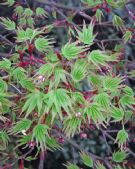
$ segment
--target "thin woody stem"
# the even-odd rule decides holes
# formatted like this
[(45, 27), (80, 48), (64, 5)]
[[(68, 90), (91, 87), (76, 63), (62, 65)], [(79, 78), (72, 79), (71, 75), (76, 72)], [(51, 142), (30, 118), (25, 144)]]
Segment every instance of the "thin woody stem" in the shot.
[(40, 153), (40, 159), (38, 169), (44, 169), (44, 163), (45, 157), (45, 153), (46, 152), (42, 151)]

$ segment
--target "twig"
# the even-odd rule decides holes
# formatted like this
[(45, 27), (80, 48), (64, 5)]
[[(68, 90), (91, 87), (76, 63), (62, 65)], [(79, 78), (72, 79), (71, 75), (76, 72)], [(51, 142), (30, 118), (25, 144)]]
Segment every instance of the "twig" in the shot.
[(72, 140), (67, 138), (65, 135), (60, 132), (56, 130), (53, 130), (56, 134), (64, 138), (64, 140), (65, 140), (70, 144), (73, 146), (75, 147), (73, 148), (75, 148), (81, 152), (82, 151), (92, 157), (93, 160), (98, 159), (99, 160), (103, 160), (105, 159), (101, 157), (92, 153), (88, 152), (87, 151), (83, 149), (77, 144)]
[(70, 11), (75, 11), (79, 9), (76, 7), (67, 6), (65, 5), (53, 2), (51, 2), (44, 0), (36, 0), (36, 2), (42, 3), (47, 5), (50, 6), (56, 7), (59, 8)]
[(8, 84), (13, 87), (19, 94), (23, 94), (16, 86), (10, 83)]
[(44, 163), (45, 157), (45, 153), (46, 152), (42, 151), (40, 153), (40, 159), (38, 169), (44, 169)]
[(0, 39), (4, 40), (6, 42), (11, 46), (14, 46), (14, 44), (5, 37), (2, 35), (0, 35)]

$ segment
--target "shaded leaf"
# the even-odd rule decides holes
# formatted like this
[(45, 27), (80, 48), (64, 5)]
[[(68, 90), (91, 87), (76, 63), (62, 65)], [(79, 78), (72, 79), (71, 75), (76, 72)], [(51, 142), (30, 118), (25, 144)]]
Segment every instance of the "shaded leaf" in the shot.
[(89, 155), (82, 152), (80, 155), (81, 155), (81, 158), (84, 164), (89, 167), (93, 167), (93, 161)]
[(119, 163), (124, 161), (127, 156), (126, 152), (124, 151), (118, 151), (114, 153), (113, 154), (112, 158), (114, 162)]

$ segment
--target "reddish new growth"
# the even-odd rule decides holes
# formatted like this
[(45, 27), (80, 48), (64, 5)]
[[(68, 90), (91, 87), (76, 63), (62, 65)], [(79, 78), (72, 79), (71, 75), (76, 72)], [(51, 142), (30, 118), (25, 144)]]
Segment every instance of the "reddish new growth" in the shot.
[(105, 12), (109, 14), (110, 14), (111, 10), (108, 6), (107, 2), (106, 1), (107, 0), (104, 0), (104, 2), (101, 4), (96, 6), (91, 10), (94, 12), (95, 12), (99, 9), (104, 9)]
[[(29, 66), (30, 65), (34, 65), (38, 63), (41, 64), (45, 64), (46, 63), (43, 59), (37, 58), (33, 55), (34, 47), (34, 45), (32, 44), (28, 44), (28, 48), (29, 58), (28, 57), (28, 53), (27, 55), (24, 51), (20, 51), (20, 49), (18, 52), (20, 57), (20, 61), (21, 62), (17, 63), (17, 66), (24, 68)], [(23, 56), (26, 55), (25, 57)]]

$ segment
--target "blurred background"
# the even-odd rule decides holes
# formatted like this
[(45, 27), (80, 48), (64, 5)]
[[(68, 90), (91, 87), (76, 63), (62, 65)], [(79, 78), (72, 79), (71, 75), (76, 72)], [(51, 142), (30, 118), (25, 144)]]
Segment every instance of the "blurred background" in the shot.
[[(111, 139), (103, 140), (104, 136), (102, 132), (95, 129), (92, 125), (90, 130), (85, 130), (85, 127), (82, 133), (78, 135), (71, 139), (71, 141), (74, 141), (77, 146), (81, 147), (81, 149), (104, 157), (104, 156), (108, 155), (108, 152), (113, 151), (116, 147), (116, 145), (113, 145)], [(79, 149), (74, 147), (71, 143), (67, 142), (64, 138), (59, 138), (59, 141), (62, 145), (63, 149), (60, 151), (53, 151), (55, 152), (48, 151), (45, 157), (45, 165), (44, 169), (63, 169), (67, 168), (63, 165), (68, 161), (79, 164), (79, 166), (85, 168), (81, 163), (79, 155)], [(46, 0), (27, 0), (27, 2), (24, 0), (19, 1), (22, 5), (27, 6), (26, 2), (27, 3), (30, 5), (31, 9), (35, 9), (35, 7), (42, 7), (50, 14), (49, 17), (43, 20), (36, 25), (36, 27), (39, 27), (51, 24), (57, 20), (63, 20), (68, 16), (69, 19), (72, 18), (72, 20), (72, 22), (81, 27), (82, 27), (84, 19), (87, 24), (91, 22), (87, 19), (77, 13), (78, 14), (74, 14), (74, 19), (72, 17), (73, 13), (72, 11), (61, 8), (57, 9), (60, 12), (56, 12), (55, 6), (45, 4)], [(122, 35), (121, 31), (117, 30), (113, 25), (103, 25), (105, 26), (99, 24), (95, 26), (94, 32), (97, 33), (97, 40), (106, 40), (105, 42), (103, 41), (105, 48), (109, 50), (109, 49), (113, 50), (115, 48), (116, 44), (119, 45), (119, 41), (116, 39), (121, 39), (123, 35)], [(129, 63), (126, 65), (127, 70), (125, 71), (130, 71), (135, 69), (135, 38), (132, 39), (132, 44), (127, 43), (124, 47), (125, 49), (124, 64)], [(54, 38), (56, 42), (55, 45), (56, 49), (60, 49), (68, 40), (69, 33), (67, 28), (63, 26), (64, 27), (58, 27), (52, 30), (50, 36)], [(14, 38), (14, 34), (10, 33), (1, 27), (0, 28), (0, 58), (7, 56), (6, 53), (12, 52), (12, 45), (4, 47), (5, 42), (1, 35), (5, 36), (13, 44), (15, 40)], [(134, 28), (134, 23), (131, 17), (129, 17), (127, 10), (124, 8), (120, 9), (112, 9), (114, 13), (125, 19), (124, 20), (124, 23), (127, 28)], [(70, 8), (78, 8), (78, 10), (83, 7), (83, 5), (80, 0), (48, 0), (49, 4), (52, 3), (62, 4), (63, 5)], [(0, 5), (0, 17), (7, 17), (12, 18), (13, 8), (8, 8), (4, 6)], [(25, 161), (25, 167), (29, 169), (38, 169), (39, 159), (38, 159), (31, 162)], [(134, 129), (132, 129), (130, 138), (129, 143), (131, 148), (133, 152), (135, 152), (134, 133)], [(104, 11), (104, 15), (103, 22), (112, 22), (112, 13), (105, 13)], [(135, 1), (131, 1), (128, 5), (129, 9), (134, 12), (135, 10)], [(134, 89), (135, 87), (135, 79), (133, 78), (128, 80), (129, 85)], [(93, 11), (89, 9), (84, 12), (89, 16), (93, 16)], [(88, 89), (87, 83), (84, 81), (82, 85), (83, 91)], [(94, 44), (91, 49), (97, 49), (100, 47), (96, 44)], [(111, 130), (113, 128), (119, 128), (119, 126), (111, 126)], [(10, 151), (13, 151), (13, 147), (10, 143)], [(26, 150), (20, 148), (20, 152), (26, 152)], [(124, 70), (121, 69), (119, 73), (123, 74)], [(107, 147), (109, 143), (110, 147)], [(34, 154), (36, 150), (32, 152)], [(129, 159), (129, 161), (133, 159)]]

